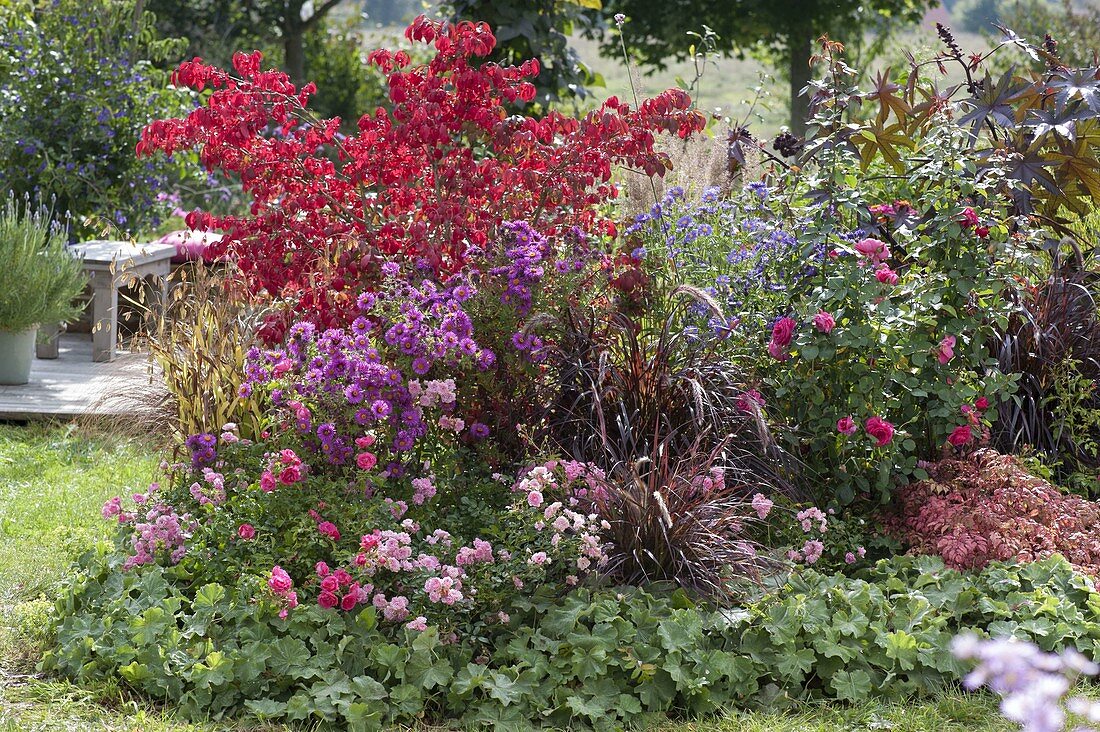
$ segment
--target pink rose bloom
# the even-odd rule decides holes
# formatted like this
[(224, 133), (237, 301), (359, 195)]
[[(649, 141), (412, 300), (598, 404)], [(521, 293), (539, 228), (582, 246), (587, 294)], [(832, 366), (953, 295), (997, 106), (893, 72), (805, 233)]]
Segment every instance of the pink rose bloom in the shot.
[(315, 571), (318, 577), (324, 578), (330, 574), (330, 569), (327, 564), (323, 561), (318, 561), (315, 566)]
[(831, 332), (835, 326), (835, 319), (831, 314), (821, 309), (812, 319), (813, 325), (821, 332), (827, 334)]
[(356, 459), (356, 463), (359, 468), (363, 470), (369, 470), (377, 464), (377, 458), (373, 453), (367, 452), (362, 452), (357, 455)]
[(238, 534), (241, 539), (250, 540), (255, 537), (255, 530), (253, 526), (247, 523), (239, 525)]
[(784, 361), (788, 360), (790, 356), (786, 348), (779, 346), (776, 342), (772, 341), (768, 344), (767, 350), (772, 357), (778, 361)]
[(961, 222), (964, 228), (973, 228), (979, 225), (980, 221), (976, 213), (973, 209), (974, 208), (967, 206), (962, 213)]
[(948, 442), (955, 447), (962, 447), (970, 443), (973, 439), (973, 435), (970, 426), (964, 425), (955, 428), (948, 438)]
[(876, 279), (883, 284), (896, 285), (899, 280), (898, 274), (885, 264), (882, 264), (876, 269), (875, 274)]
[(893, 425), (877, 416), (869, 417), (865, 422), (865, 428), (868, 434), (876, 440), (876, 446), (884, 446), (890, 443), (894, 436), (895, 429)]
[(846, 435), (851, 435), (855, 433), (857, 429), (854, 419), (850, 416), (845, 416), (837, 421), (836, 428), (839, 433)]
[(330, 574), (324, 577), (320, 585), (321, 589), (328, 592), (335, 592), (339, 587), (339, 583), (335, 576)]
[(949, 335), (944, 338), (937, 347), (936, 352), (938, 360), (941, 365), (949, 362), (954, 355), (954, 347), (957, 341), (955, 337)]
[(275, 490), (277, 483), (274, 474), (269, 470), (264, 470), (261, 476), (260, 487), (265, 492), (272, 492)]
[(338, 598), (333, 592), (324, 591), (318, 597), (318, 604), (323, 608), (330, 609), (336, 607), (339, 602)]
[(544, 498), (541, 492), (537, 490), (533, 490), (527, 494), (527, 504), (533, 508), (539, 508), (544, 502)]
[(293, 582), (287, 572), (277, 565), (272, 568), (268, 584), (271, 590), (277, 594), (281, 595), (285, 595), (293, 588)]
[(818, 540), (808, 540), (805, 544), (802, 550), (806, 564), (813, 564), (822, 556), (824, 549), (824, 544)]
[(974, 406), (981, 411), (988, 409), (989, 405), (989, 401), (986, 397), (982, 396), (977, 399)]
[(881, 262), (889, 258), (890, 254), (886, 243), (873, 238), (866, 238), (853, 245), (859, 256), (869, 259), (874, 263)]
[(284, 468), (280, 473), (278, 477), (278, 481), (288, 486), (297, 482), (301, 479), (301, 468), (297, 465), (291, 465)]
[(546, 552), (539, 551), (533, 554), (530, 558), (528, 562), (529, 564), (542, 566), (548, 562), (548, 558)]
[(854, 564), (856, 561), (856, 555), (850, 551), (845, 554), (844, 560), (846, 564)]
[(751, 504), (753, 509), (761, 520), (765, 519), (769, 514), (775, 504), (761, 493), (756, 493), (753, 497)]
[(754, 412), (757, 407), (762, 408), (765, 404), (765, 400), (758, 390), (754, 389), (750, 389), (739, 396), (735, 404), (738, 409), (743, 412), (750, 413)]
[(341, 537), (340, 533), (336, 526), (331, 522), (327, 521), (320, 522), (317, 527), (318, 531), (323, 535), (335, 541), (339, 541)]
[(405, 625), (407, 629), (418, 631), (422, 631), (426, 630), (427, 626), (426, 618), (423, 616), (419, 616)]
[(343, 610), (348, 611), (353, 610), (358, 602), (358, 590), (356, 587), (355, 591), (347, 593), (341, 600), (340, 605)]
[(866, 554), (866, 550), (865, 547), (861, 546), (857, 548), (857, 556), (860, 558), (864, 558)]
[(795, 331), (797, 327), (797, 323), (792, 317), (781, 317), (775, 323), (772, 330), (771, 341), (780, 347), (786, 348), (791, 342)]
[(375, 443), (375, 438), (371, 435), (365, 435), (355, 439), (356, 446), (362, 449), (365, 449), (371, 446)]
[(108, 500), (103, 506), (101, 512), (103, 519), (109, 519), (118, 516), (121, 512), (121, 498), (117, 496)]

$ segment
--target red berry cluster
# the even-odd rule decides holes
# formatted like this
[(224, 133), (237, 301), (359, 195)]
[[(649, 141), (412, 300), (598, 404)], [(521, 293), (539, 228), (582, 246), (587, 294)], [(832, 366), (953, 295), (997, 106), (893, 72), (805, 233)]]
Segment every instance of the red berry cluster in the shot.
[(496, 40), (485, 23), (445, 23), (418, 17), (405, 32), (410, 40), (434, 45), (436, 56), (427, 64), (413, 65), (407, 53), (376, 50), (368, 59), (388, 76), (390, 107), (361, 116), (355, 136), (340, 135), (340, 120), (319, 120), (307, 111), (313, 84), (297, 89), (282, 71), (262, 71), (260, 53), (234, 55), (234, 74), (194, 60), (180, 64), (173, 82), (198, 90), (213, 89), (204, 105), (182, 119), (156, 120), (144, 130), (137, 154), (196, 149), (204, 166), (237, 177), (252, 200), (250, 216), (216, 216), (196, 210), (186, 220), (193, 229), (221, 229), (227, 234), (213, 254), (232, 253), (252, 291), (292, 302), (297, 313), (327, 327), (349, 321), (355, 314), (353, 294), (375, 283), (381, 260), (405, 259), (440, 276), (462, 269), (471, 250), (490, 246), (503, 222), (522, 219), (550, 238), (578, 229), (586, 233), (614, 233), (598, 206), (616, 197), (612, 167), (625, 166), (659, 177), (670, 167), (668, 156), (653, 149), (657, 133), (670, 132), (684, 138), (703, 129), (705, 120), (682, 90), (669, 90), (635, 108), (613, 97), (580, 120), (552, 111), (538, 118), (510, 113), (510, 106), (533, 99), (537, 60), (510, 67), (473, 61), (491, 52)]

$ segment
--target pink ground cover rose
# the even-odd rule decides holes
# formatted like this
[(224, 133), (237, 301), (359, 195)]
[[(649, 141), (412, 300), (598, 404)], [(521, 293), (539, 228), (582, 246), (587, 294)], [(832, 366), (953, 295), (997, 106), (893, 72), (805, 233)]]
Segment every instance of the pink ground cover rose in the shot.
[(854, 245), (855, 250), (860, 256), (870, 260), (873, 263), (877, 263), (882, 262), (889, 258), (890, 254), (887, 244), (880, 240), (872, 238), (866, 238), (861, 240)]
[(838, 432), (845, 435), (851, 435), (855, 433), (857, 429), (857, 426), (854, 420), (851, 416), (847, 416), (838, 420), (836, 426)]
[(821, 309), (812, 319), (813, 324), (821, 333), (829, 334), (835, 326), (836, 322), (834, 317), (829, 313)]
[(894, 437), (895, 429), (891, 423), (877, 416), (869, 417), (865, 422), (865, 428), (868, 434), (876, 440), (876, 446), (884, 446), (890, 443)]
[(769, 499), (761, 493), (757, 493), (753, 497), (751, 504), (753, 509), (761, 520), (766, 519), (775, 504)]
[(282, 595), (286, 595), (293, 587), (293, 582), (287, 572), (277, 565), (272, 568), (268, 584), (270, 588), (275, 594)]
[(242, 523), (238, 529), (238, 534), (241, 539), (250, 540), (255, 537), (255, 530), (253, 526), (247, 523)]

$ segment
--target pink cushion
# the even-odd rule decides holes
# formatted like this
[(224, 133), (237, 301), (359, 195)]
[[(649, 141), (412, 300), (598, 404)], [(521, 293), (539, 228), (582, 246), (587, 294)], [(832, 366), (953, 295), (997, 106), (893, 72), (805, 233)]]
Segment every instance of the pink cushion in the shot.
[(204, 260), (211, 261), (206, 255), (206, 251), (209, 246), (223, 238), (221, 234), (188, 230), (180, 230), (168, 234), (158, 239), (156, 243), (170, 244), (176, 247), (176, 255), (170, 260), (174, 264), (179, 264), (190, 261)]

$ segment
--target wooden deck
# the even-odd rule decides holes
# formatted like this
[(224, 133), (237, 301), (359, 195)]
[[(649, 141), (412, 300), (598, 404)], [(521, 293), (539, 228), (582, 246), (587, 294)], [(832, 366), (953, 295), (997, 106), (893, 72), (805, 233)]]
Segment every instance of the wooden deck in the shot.
[(60, 342), (60, 353), (57, 359), (34, 359), (29, 383), (21, 386), (0, 386), (0, 420), (69, 419), (84, 417), (130, 417), (139, 415), (153, 403), (156, 391), (164, 388), (150, 379), (148, 357), (144, 354), (137, 354), (120, 351), (114, 362), (92, 362), (92, 340), (90, 334), (62, 334)]

